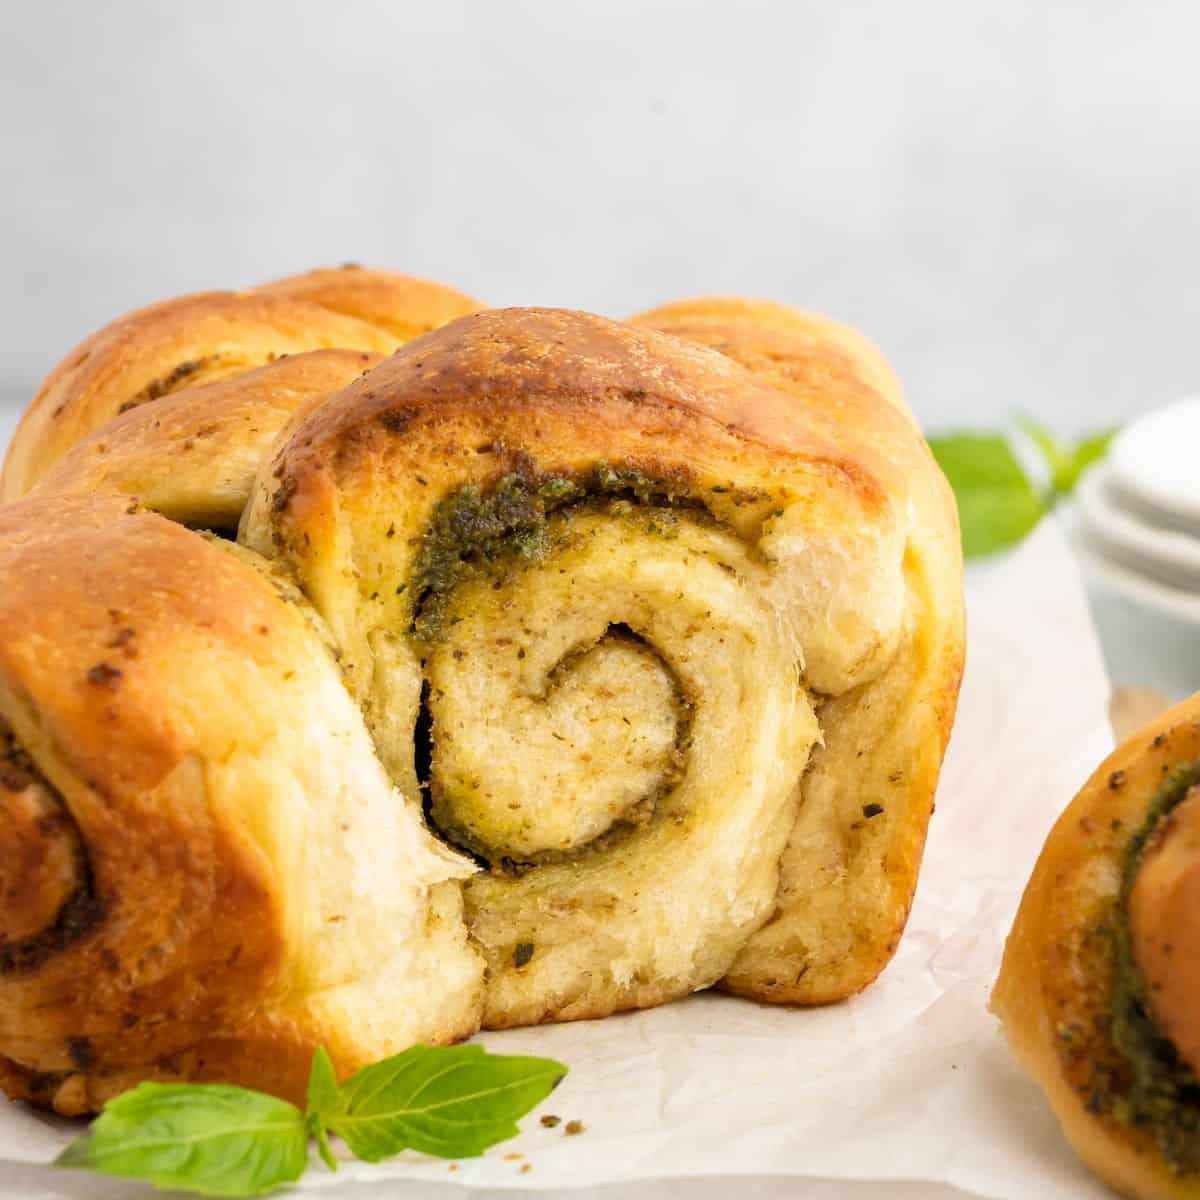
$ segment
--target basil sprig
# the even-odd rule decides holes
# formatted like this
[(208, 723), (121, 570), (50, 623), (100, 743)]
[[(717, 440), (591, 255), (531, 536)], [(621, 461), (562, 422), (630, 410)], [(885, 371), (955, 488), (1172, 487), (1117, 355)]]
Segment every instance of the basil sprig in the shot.
[(1067, 446), (1045, 428), (1026, 419), (1021, 430), (1046, 462), (1047, 483), (1043, 488), (1034, 485), (1013, 448), (1011, 439), (1003, 433), (955, 433), (929, 438), (930, 447), (954, 492), (958, 505), (964, 553), (967, 558), (981, 557), (1017, 544), (1037, 525), (1043, 516), (1072, 491), (1086, 468), (1104, 456), (1115, 433), (1114, 429), (1083, 438)]
[(551, 1059), (488, 1054), (479, 1044), (447, 1047), (418, 1046), (357, 1072), (339, 1086), (328, 1053), (321, 1047), (313, 1056), (305, 1110), (263, 1093), (225, 1084), (142, 1084), (109, 1102), (87, 1132), (64, 1149), (54, 1165), (91, 1170), (209, 1196), (242, 1197), (263, 1194), (300, 1178), (308, 1164), (310, 1138), (315, 1139), (319, 1155), (332, 1171), (338, 1167), (328, 1139), (331, 1133), (341, 1137), (354, 1155), (372, 1163), (409, 1149), (445, 1158), (469, 1158), (518, 1133), (517, 1120), (543, 1100), (568, 1072), (564, 1065)]

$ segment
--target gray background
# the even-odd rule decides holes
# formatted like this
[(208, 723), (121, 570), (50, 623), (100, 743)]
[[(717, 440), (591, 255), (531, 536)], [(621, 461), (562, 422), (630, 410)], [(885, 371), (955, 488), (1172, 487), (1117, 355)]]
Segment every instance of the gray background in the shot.
[(1192, 3), (1048, 3), (1044, 0), (699, 4), (437, 2), (3, 3), (0, 84), (4, 185), (0, 190), (0, 425), (72, 343), (119, 311), (178, 291), (247, 284), (306, 267), (351, 259), (441, 278), (494, 303), (564, 303), (618, 315), (680, 294), (724, 290), (766, 295), (823, 310), (861, 326), (888, 350), (928, 427), (983, 425), (1032, 411), (1066, 432), (1107, 423), (1196, 387), (1195, 339), (1200, 7)]

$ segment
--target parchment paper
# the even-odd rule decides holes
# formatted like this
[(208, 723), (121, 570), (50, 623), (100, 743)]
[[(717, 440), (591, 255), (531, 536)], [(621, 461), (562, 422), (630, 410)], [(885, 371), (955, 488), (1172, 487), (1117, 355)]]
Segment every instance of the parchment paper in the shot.
[[(1076, 1164), (1038, 1090), (1015, 1069), (985, 1005), (1016, 904), (1047, 830), (1065, 803), (1111, 746), (1106, 719), (1108, 684), (1069, 548), (1060, 530), (1048, 522), (1007, 558), (972, 570), (968, 577), (969, 664), (915, 905), (897, 956), (876, 984), (851, 1002), (824, 1010), (784, 1010), (714, 995), (608, 1020), (487, 1035), (483, 1040), (497, 1051), (547, 1054), (569, 1063), (572, 1073), (514, 1140), (457, 1166), (413, 1155), (375, 1166), (347, 1161), (335, 1176), (316, 1164), (300, 1187), (359, 1196), (455, 1195), (459, 1187), (536, 1190), (641, 1181), (603, 1196), (952, 1196), (959, 1193), (1026, 1200), (1062, 1200), (1109, 1195)], [(0, 1105), (0, 1195), (130, 1196), (130, 1186), (24, 1166), (51, 1159), (79, 1126)], [(575, 1137), (539, 1125), (543, 1112), (584, 1121), (587, 1131)], [(710, 1176), (690, 1187), (646, 1181)]]

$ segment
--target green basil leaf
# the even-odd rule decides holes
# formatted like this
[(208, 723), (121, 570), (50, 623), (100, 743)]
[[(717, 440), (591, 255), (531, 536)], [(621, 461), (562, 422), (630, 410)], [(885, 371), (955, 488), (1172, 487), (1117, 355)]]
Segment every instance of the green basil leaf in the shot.
[(1118, 431), (1115, 427), (1080, 439), (1071, 450), (1071, 467), (1065, 478), (1065, 485), (1062, 490), (1068, 492), (1072, 490), (1080, 477), (1087, 468), (1106, 455), (1113, 439)]
[(316, 1141), (318, 1153), (322, 1161), (330, 1171), (338, 1171), (338, 1161), (330, 1145), (328, 1131), (323, 1117), (317, 1114), (310, 1114), (305, 1117), (307, 1135), (313, 1137)]
[(1030, 419), (1024, 419), (1021, 423), (1022, 428), (1043, 455), (1049, 468), (1052, 488), (1056, 496), (1070, 495), (1085, 469), (1105, 455), (1116, 432), (1115, 428), (1082, 438), (1068, 449), (1049, 430)]
[(325, 1118), (329, 1128), (341, 1137), (358, 1158), (376, 1162), (408, 1148), (441, 1157), (461, 1158), (474, 1156), (519, 1132), (516, 1121), (547, 1096), (568, 1071), (564, 1064), (544, 1058), (490, 1055), (478, 1044), (435, 1048), (419, 1046), (356, 1073), (342, 1084), (339, 1109)]
[(197, 1085), (144, 1083), (109, 1102), (86, 1134), (72, 1142), (55, 1161), (59, 1167), (82, 1167), (106, 1174), (147, 1181), (159, 1186), (214, 1196), (241, 1197), (257, 1195), (298, 1179), (307, 1166), (307, 1133), (303, 1114), (293, 1105), (262, 1093), (220, 1084)]
[(339, 1089), (332, 1062), (323, 1045), (315, 1051), (312, 1060), (307, 1092), (306, 1122), (308, 1130), (315, 1139), (321, 1159), (330, 1170), (336, 1171), (339, 1166), (329, 1144), (326, 1122), (327, 1116), (338, 1108), (339, 1100)]
[(1015, 544), (1034, 528), (1045, 511), (1045, 504), (1032, 485), (1003, 435), (962, 433), (931, 438), (928, 443), (957, 498), (964, 553), (969, 558), (983, 556)]
[(1050, 474), (1051, 487), (1055, 493), (1064, 493), (1069, 491), (1071, 486), (1072, 455), (1049, 430), (1030, 419), (1026, 418), (1021, 421), (1021, 427), (1037, 447), (1046, 461)]

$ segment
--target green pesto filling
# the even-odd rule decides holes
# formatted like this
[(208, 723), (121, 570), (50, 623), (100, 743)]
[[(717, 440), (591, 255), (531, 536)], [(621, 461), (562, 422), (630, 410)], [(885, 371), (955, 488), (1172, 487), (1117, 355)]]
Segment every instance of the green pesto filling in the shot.
[(1200, 1080), (1179, 1056), (1173, 1044), (1157, 1029), (1147, 1004), (1144, 979), (1133, 954), (1129, 915), (1129, 900), (1147, 846), (1163, 820), (1185, 798), (1190, 788), (1200, 782), (1200, 760), (1175, 769), (1151, 802), (1144, 823), (1130, 839), (1124, 851), (1122, 882), (1114, 919), (1116, 970), (1111, 1029), (1113, 1043), (1129, 1064), (1132, 1074), (1129, 1086), (1112, 1099), (1110, 1112), (1122, 1124), (1151, 1129), (1167, 1161), (1180, 1175), (1200, 1172)]
[(433, 643), (445, 637), (449, 594), (466, 573), (481, 566), (543, 562), (555, 544), (546, 524), (552, 516), (568, 508), (589, 507), (643, 523), (647, 531), (670, 538), (674, 533), (674, 508), (690, 508), (703, 517), (708, 510), (689, 493), (690, 476), (683, 472), (653, 477), (638, 470), (601, 464), (580, 475), (540, 473), (529, 463), (484, 487), (472, 483), (444, 497), (437, 505), (424, 535), (410, 585), (414, 633), (422, 642)]
[[(487, 841), (453, 820), (453, 804), (432, 772), (432, 761), (427, 773), (429, 795), (424, 814), (430, 826), (449, 844), (468, 853), (493, 873), (518, 877), (539, 865), (576, 861), (585, 856), (603, 855), (626, 841), (632, 834), (664, 816), (662, 803), (684, 778), (688, 753), (691, 747), (694, 706), (675, 673), (666, 662), (662, 662), (675, 684), (675, 709), (676, 723), (675, 746), (655, 786), (606, 829), (586, 844), (563, 850), (543, 850), (521, 858), (498, 853)], [(610, 630), (606, 637), (632, 637), (628, 630), (618, 627)], [(686, 821), (685, 813), (676, 812), (668, 816), (673, 824), (682, 826)]]
[[(542, 473), (530, 462), (521, 462), (518, 468), (486, 486), (470, 484), (444, 497), (436, 506), (422, 543), (408, 590), (413, 599), (413, 635), (428, 647), (444, 639), (453, 620), (449, 615), (451, 594), (459, 582), (479, 570), (499, 573), (544, 561), (570, 532), (558, 518), (569, 512), (600, 512), (635, 523), (646, 532), (669, 539), (677, 536), (678, 513), (685, 509), (691, 519), (711, 523), (714, 519), (705, 504), (693, 495), (691, 475), (681, 470), (654, 476), (632, 468), (601, 463), (581, 474)], [(453, 845), (466, 850), (494, 872), (519, 875), (543, 863), (573, 860), (584, 854), (601, 854), (659, 816), (660, 801), (680, 782), (691, 738), (692, 706), (676, 678), (677, 733), (674, 757), (655, 790), (590, 844), (570, 851), (544, 851), (527, 861), (501, 856), (470, 832), (436, 820), (434, 810), (448, 807), (432, 771), (432, 746), (425, 750), (426, 815), (432, 828)], [(748, 503), (761, 497), (732, 489), (719, 489), (737, 503)], [(605, 636), (637, 636), (620, 626)]]

